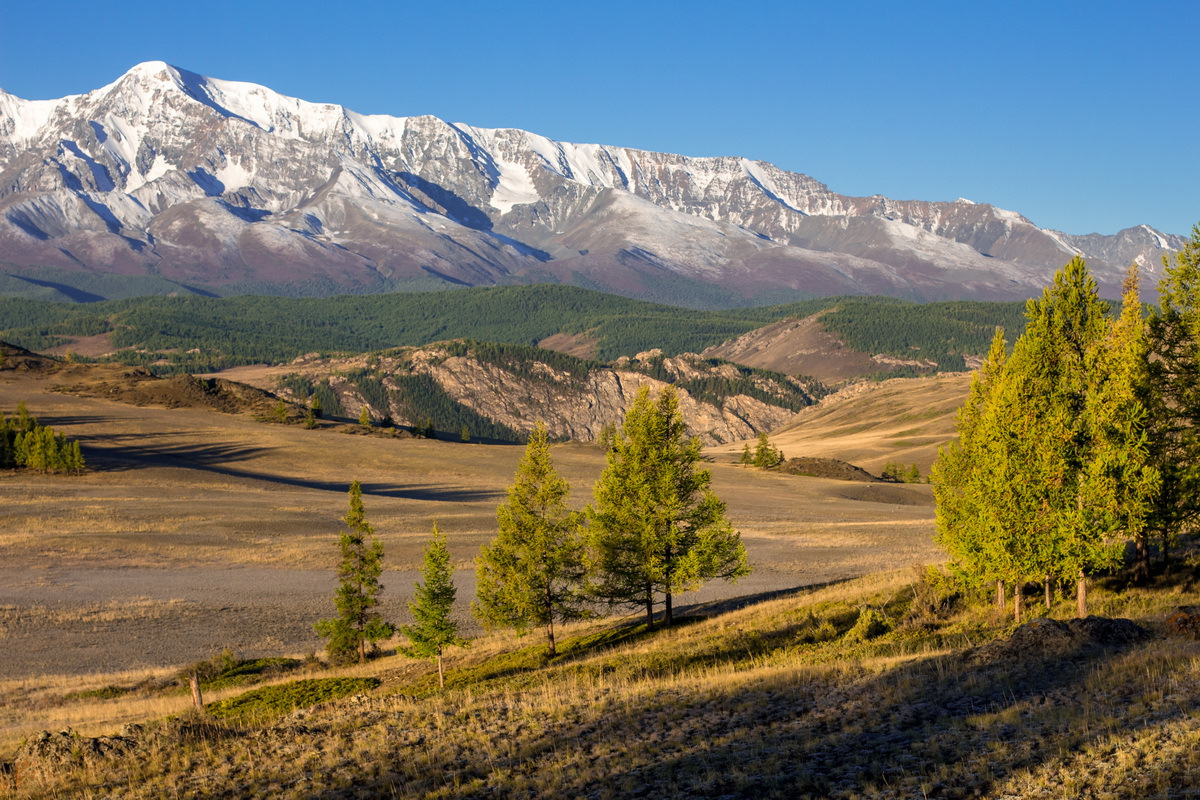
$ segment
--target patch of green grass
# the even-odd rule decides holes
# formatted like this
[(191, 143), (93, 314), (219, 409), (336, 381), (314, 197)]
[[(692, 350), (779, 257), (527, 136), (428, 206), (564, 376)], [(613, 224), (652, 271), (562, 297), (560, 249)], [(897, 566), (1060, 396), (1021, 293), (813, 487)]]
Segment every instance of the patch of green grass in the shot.
[(328, 678), (324, 679), (305, 679), (282, 684), (263, 687), (206, 706), (209, 713), (215, 717), (248, 721), (260, 721), (284, 715), (298, 708), (309, 707), (324, 702), (368, 691), (379, 686), (381, 682), (376, 678)]
[(239, 661), (233, 666), (210, 679), (202, 682), (202, 688), (211, 691), (230, 687), (251, 684), (284, 673), (294, 670), (301, 666), (302, 662), (296, 659), (280, 657), (272, 657)]

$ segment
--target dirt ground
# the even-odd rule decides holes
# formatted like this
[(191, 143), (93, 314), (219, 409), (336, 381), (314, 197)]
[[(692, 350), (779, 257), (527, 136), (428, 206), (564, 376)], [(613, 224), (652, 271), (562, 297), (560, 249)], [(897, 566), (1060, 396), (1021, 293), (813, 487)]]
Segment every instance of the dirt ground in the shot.
[[(0, 373), (0, 408), (11, 414), (21, 399), (42, 422), (80, 440), (91, 471), (79, 477), (0, 473), (0, 635), (5, 651), (0, 677), (98, 672), (190, 662), (230, 646), (243, 655), (299, 654), (321, 648), (311, 624), (332, 611), (336, 539), (351, 479), (362, 481), (367, 515), (385, 546), (384, 612), (403, 623), (424, 544), (435, 520), (445, 530), (456, 563), (461, 615), (467, 631), (475, 629), (467, 608), (473, 593), (473, 558), (495, 531), (495, 514), (523, 448), (360, 436), (259, 422), (252, 417), (196, 409), (140, 407), (53, 392), (54, 377)], [(928, 486), (892, 487), (883, 495), (868, 485), (767, 473), (722, 462), (713, 464), (714, 485), (747, 546), (755, 573), (736, 584), (713, 583), (679, 604), (759, 594), (939, 559), (931, 540), (933, 512)], [(573, 486), (572, 503), (585, 505), (604, 463), (601, 451), (592, 445), (555, 446), (555, 464)]]

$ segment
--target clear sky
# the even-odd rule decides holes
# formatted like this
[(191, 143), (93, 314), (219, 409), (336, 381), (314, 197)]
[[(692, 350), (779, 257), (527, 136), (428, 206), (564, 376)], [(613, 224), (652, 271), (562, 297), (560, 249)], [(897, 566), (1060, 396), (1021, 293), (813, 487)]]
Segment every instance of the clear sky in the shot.
[(959, 0), (955, 2), (672, 2), (665, 0), (578, 2), (330, 2), (255, 0), (72, 2), (0, 0), (0, 87), (26, 99), (46, 99), (98, 88), (139, 62), (159, 59), (212, 77), (257, 82), (288, 95), (396, 116), (427, 114), (484, 127), (518, 127), (565, 141), (602, 143), (696, 155), (741, 155), (810, 175), (846, 195), (882, 194), (898, 199), (952, 200), (960, 196), (1018, 211), (1039, 225), (1076, 233), (1107, 232), (1142, 223), (1183, 235), (1200, 219), (1199, 2), (1098, 2)]

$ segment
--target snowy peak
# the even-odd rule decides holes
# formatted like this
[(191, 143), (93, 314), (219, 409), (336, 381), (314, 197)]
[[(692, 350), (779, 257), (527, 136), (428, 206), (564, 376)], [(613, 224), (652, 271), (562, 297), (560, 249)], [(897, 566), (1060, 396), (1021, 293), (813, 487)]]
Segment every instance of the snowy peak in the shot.
[(767, 162), (734, 156), (701, 158), (602, 145), (560, 142), (520, 129), (486, 129), (426, 116), (361, 115), (337, 105), (312, 103), (251, 83), (210, 78), (160, 61), (149, 61), (95, 91), (54, 100), (30, 102), (0, 91), (0, 261), (19, 269), (96, 270), (149, 275), (221, 292), (248, 290), (314, 293), (539, 280), (565, 281), (671, 302), (710, 304), (814, 294), (883, 293), (917, 298), (1022, 297), (1036, 293), (1052, 271), (1079, 251), (1088, 256), (1102, 283), (1116, 287), (1129, 261), (1151, 265), (1184, 240), (1141, 226), (1109, 236), (1075, 237), (1039, 228), (1021, 214), (972, 201), (934, 202), (840, 195), (807, 175), (785, 171)]

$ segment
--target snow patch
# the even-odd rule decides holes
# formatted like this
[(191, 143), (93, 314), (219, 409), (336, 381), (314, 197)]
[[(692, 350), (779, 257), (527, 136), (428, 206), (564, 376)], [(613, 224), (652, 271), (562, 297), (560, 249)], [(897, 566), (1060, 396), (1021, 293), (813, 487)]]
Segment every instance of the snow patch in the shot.
[(1168, 241), (1157, 231), (1147, 225), (1144, 224), (1139, 226), (1153, 237), (1159, 249), (1166, 250), (1172, 250)]

